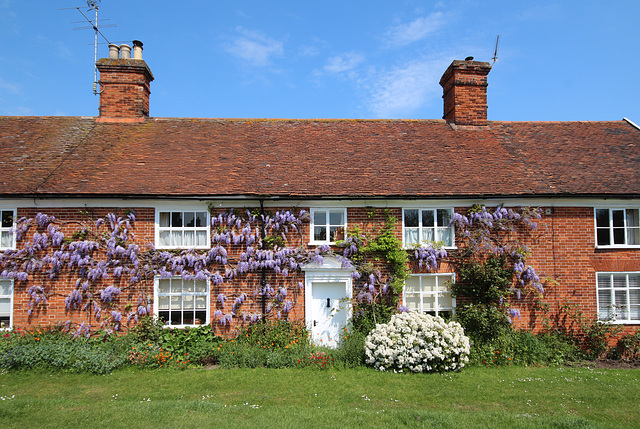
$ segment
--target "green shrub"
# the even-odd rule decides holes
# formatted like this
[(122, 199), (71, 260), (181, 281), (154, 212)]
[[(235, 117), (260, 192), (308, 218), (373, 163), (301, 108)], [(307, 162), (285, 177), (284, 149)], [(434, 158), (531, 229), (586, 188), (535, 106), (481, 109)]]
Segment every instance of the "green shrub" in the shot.
[(272, 349), (289, 348), (295, 345), (308, 344), (308, 340), (309, 334), (306, 327), (302, 321), (293, 321), (282, 319), (271, 320), (253, 324), (242, 329), (238, 337), (238, 341), (243, 343)]
[(365, 336), (375, 328), (377, 324), (381, 324), (388, 323), (393, 315), (397, 313), (397, 308), (394, 306), (386, 305), (383, 303), (378, 303), (356, 302), (354, 305), (353, 317), (350, 323), (352, 330), (358, 331)]
[(492, 340), (503, 336), (512, 329), (507, 316), (503, 310), (499, 309), (494, 306), (482, 304), (467, 304), (461, 306), (456, 309), (456, 320), (464, 327), (465, 333), (471, 340), (475, 344), (488, 342)]
[(580, 359), (582, 355), (579, 347), (573, 343), (572, 339), (549, 333), (544, 333), (536, 335), (530, 332), (522, 330), (508, 330), (501, 335), (484, 342), (474, 344), (471, 349), (470, 361), (475, 364), (486, 365), (528, 365), (535, 364), (556, 365)]
[(40, 339), (33, 341), (16, 341), (14, 345), (3, 352), (0, 356), (0, 368), (9, 369), (50, 369), (77, 372), (88, 372), (100, 374), (108, 373), (126, 364), (127, 360), (126, 355), (115, 349), (111, 343), (100, 344), (83, 339), (73, 339), (69, 334), (66, 338), (57, 335), (55, 339), (49, 339), (38, 337)]
[(310, 350), (310, 346), (296, 344), (286, 347), (269, 347), (265, 345), (253, 344), (249, 344), (234, 340), (230, 340), (219, 346), (218, 355), (218, 361), (221, 367), (226, 368), (254, 368), (258, 367), (275, 368), (284, 368), (302, 366), (306, 355)]
[(358, 330), (345, 328), (336, 350), (331, 351), (331, 355), (335, 358), (335, 364), (347, 368), (352, 368), (362, 366), (364, 366), (366, 357), (364, 347), (366, 335)]
[(623, 336), (619, 339), (616, 347), (617, 355), (621, 358), (631, 360), (635, 360), (640, 359), (640, 328), (632, 334), (628, 334)]

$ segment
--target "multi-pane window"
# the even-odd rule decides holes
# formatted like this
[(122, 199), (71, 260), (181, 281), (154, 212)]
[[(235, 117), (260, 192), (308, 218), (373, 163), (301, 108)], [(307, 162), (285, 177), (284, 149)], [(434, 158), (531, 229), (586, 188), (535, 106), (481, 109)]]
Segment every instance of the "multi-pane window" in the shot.
[(0, 210), (0, 250), (10, 249), (15, 247), (14, 236), (12, 230), (15, 214), (14, 210)]
[(640, 218), (638, 209), (630, 209), (595, 209), (596, 232), (597, 242), (597, 246), (640, 246)]
[(597, 273), (598, 311), (598, 319), (602, 320), (624, 322), (631, 322), (640, 323), (640, 273)]
[(9, 329), (12, 327), (13, 295), (13, 285), (11, 280), (0, 280), (0, 329)]
[(341, 240), (345, 238), (346, 224), (346, 209), (311, 209), (311, 242), (315, 244), (323, 244), (333, 243), (337, 240)]
[(452, 297), (450, 286), (453, 279), (453, 274), (448, 273), (446, 274), (420, 274), (412, 275), (406, 279), (405, 286), (403, 292), (403, 301), (405, 306), (411, 311), (415, 311), (442, 316), (449, 316), (454, 313), (455, 303), (455, 298)]
[(208, 213), (205, 211), (159, 211), (157, 220), (158, 232), (157, 248), (209, 248), (209, 230)]
[(158, 318), (163, 321), (166, 325), (175, 326), (192, 326), (202, 324), (207, 324), (209, 321), (209, 294), (207, 281), (203, 280), (184, 280), (181, 278), (170, 278), (166, 279), (156, 279), (156, 309)]
[(405, 208), (403, 211), (403, 237), (405, 246), (409, 246), (429, 242), (443, 242), (446, 247), (452, 247), (454, 244), (454, 234), (453, 227), (449, 226), (453, 213), (453, 209), (417, 209)]

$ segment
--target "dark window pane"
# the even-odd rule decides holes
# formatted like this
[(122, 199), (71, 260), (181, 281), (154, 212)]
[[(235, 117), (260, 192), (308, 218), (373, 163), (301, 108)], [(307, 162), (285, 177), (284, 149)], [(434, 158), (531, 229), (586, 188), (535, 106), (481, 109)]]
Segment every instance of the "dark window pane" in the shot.
[(184, 215), (184, 226), (187, 227), (194, 227), (195, 225), (195, 217), (193, 212), (185, 212)]
[(433, 227), (435, 224), (434, 211), (432, 210), (423, 210), (422, 213), (422, 226), (425, 227)]
[(196, 227), (206, 227), (207, 225), (207, 213), (205, 212), (197, 212), (196, 215)]
[(612, 210), (612, 214), (613, 226), (616, 227), (624, 227), (624, 221), (625, 217), (624, 214), (624, 210)]
[(326, 239), (326, 227), (315, 227), (314, 230), (314, 240), (317, 241), (325, 241)]
[(11, 211), (2, 211), (2, 216), (1, 223), (3, 228), (13, 227), (13, 212)]
[(597, 209), (596, 212), (596, 223), (598, 227), (608, 227), (609, 225), (609, 210), (607, 209)]
[(181, 325), (181, 318), (182, 312), (180, 311), (172, 311), (170, 316), (171, 318), (171, 325)]
[(613, 233), (614, 240), (614, 244), (625, 244), (625, 229), (623, 228), (614, 228)]
[(439, 209), (437, 211), (437, 218), (438, 226), (444, 227), (448, 227), (450, 222), (451, 222), (451, 210)]
[(169, 311), (159, 311), (158, 314), (159, 319), (166, 324), (166, 323), (169, 319)]
[(417, 227), (418, 225), (418, 210), (416, 209), (407, 209), (409, 210), (404, 210), (404, 226), (407, 227)]
[(605, 245), (610, 245), (610, 230), (608, 229), (598, 229), (597, 232), (597, 244), (602, 246)]
[(182, 212), (171, 212), (171, 226), (174, 227), (182, 227), (183, 224), (182, 219)]
[(206, 311), (196, 311), (195, 314), (196, 319), (197, 319), (203, 324), (207, 324), (208, 322), (208, 320), (206, 318)]

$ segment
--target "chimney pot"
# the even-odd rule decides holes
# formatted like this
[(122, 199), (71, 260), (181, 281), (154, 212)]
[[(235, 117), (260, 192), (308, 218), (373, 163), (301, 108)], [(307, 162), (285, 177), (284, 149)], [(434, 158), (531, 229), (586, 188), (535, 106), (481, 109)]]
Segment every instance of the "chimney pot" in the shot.
[[(131, 60), (131, 49), (129, 45), (124, 44), (120, 46), (110, 44), (110, 57), (100, 59), (96, 63), (100, 76), (99, 84), (101, 88), (100, 92), (100, 102), (98, 122), (115, 122), (130, 121), (139, 122), (149, 117), (150, 82), (154, 79), (148, 66), (143, 59)], [(141, 51), (142, 42), (133, 45)], [(118, 51), (121, 51), (121, 58), (118, 58)], [(115, 58), (111, 53), (115, 52)]]
[(121, 58), (124, 59), (131, 59), (131, 48), (129, 45), (125, 44), (121, 44), (120, 46), (121, 54)]
[(474, 59), (474, 57), (473, 56), (469, 56), (465, 58), (465, 61), (473, 61)]
[(109, 58), (112, 59), (117, 59), (119, 58), (119, 54), (120, 48), (118, 45), (114, 44), (109, 44)]
[(142, 59), (143, 44), (142, 42), (138, 40), (134, 40), (133, 43), (133, 59), (143, 60)]

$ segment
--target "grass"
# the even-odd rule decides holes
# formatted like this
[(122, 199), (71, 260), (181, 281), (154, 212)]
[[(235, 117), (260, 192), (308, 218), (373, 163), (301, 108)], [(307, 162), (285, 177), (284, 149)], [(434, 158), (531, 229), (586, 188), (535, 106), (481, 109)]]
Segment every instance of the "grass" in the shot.
[(350, 370), (264, 369), (207, 370), (203, 369), (150, 371), (127, 369), (104, 376), (33, 372), (0, 373), (0, 426), (4, 428), (105, 426), (110, 428), (159, 426), (164, 427), (228, 426), (235, 428), (273, 427), (292, 428), (308, 427), (337, 428), (357, 426), (380, 427), (418, 427), (441, 428), (457, 427), (516, 428), (609, 428), (640, 427), (640, 370), (596, 370), (584, 368), (508, 367), (491, 368), (473, 367), (454, 374), (404, 374), (382, 373), (363, 368)]

